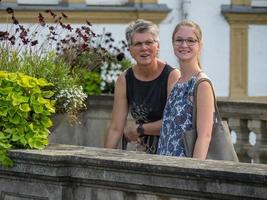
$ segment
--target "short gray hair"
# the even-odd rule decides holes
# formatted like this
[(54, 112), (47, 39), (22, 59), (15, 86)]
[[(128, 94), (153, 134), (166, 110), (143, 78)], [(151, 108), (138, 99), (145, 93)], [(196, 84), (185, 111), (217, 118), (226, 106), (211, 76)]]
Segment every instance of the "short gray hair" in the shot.
[(149, 33), (153, 35), (154, 39), (154, 40), (158, 41), (159, 39), (159, 29), (157, 25), (150, 21), (145, 20), (141, 19), (137, 19), (139, 20), (133, 21), (131, 22), (126, 29), (125, 33), (126, 39), (128, 43), (128, 45), (131, 45), (132, 43), (132, 38), (135, 33)]

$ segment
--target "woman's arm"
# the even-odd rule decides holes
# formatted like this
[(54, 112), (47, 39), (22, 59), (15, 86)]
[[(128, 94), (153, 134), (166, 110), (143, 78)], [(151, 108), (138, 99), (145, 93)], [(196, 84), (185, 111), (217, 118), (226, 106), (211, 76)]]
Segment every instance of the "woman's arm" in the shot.
[[(159, 135), (162, 120), (157, 120), (159, 121), (151, 122), (143, 124), (144, 135)], [(131, 123), (128, 123), (126, 128), (125, 129), (125, 135), (129, 141), (137, 141), (139, 136), (139, 132), (138, 134), (137, 130), (138, 126), (140, 125), (133, 122), (129, 122)]]
[(213, 124), (214, 110), (214, 98), (211, 86), (208, 82), (204, 81), (199, 84), (197, 94), (197, 120), (196, 124), (197, 132), (197, 138), (194, 149), (193, 157), (195, 158), (202, 159), (206, 159), (207, 154), (211, 138)]
[(121, 138), (123, 134), (123, 132), (126, 122), (128, 113), (128, 109), (126, 91), (126, 87), (125, 72), (118, 77), (118, 78), (115, 85), (114, 98), (113, 108), (111, 121), (105, 138), (104, 147), (107, 148), (117, 148), (118, 145)]
[(168, 97), (170, 93), (174, 86), (177, 82), (179, 79), (181, 75), (180, 71), (177, 69), (173, 69), (175, 70), (172, 70), (168, 78), (168, 86), (167, 91), (167, 95)]

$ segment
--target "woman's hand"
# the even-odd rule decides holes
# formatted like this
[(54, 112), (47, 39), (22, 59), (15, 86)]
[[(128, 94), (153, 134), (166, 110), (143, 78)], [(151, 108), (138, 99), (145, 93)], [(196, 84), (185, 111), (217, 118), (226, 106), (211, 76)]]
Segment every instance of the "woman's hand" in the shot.
[(124, 130), (124, 134), (128, 142), (138, 142), (139, 140), (139, 133), (137, 131), (138, 124), (137, 124), (134, 122), (128, 122), (127, 125)]

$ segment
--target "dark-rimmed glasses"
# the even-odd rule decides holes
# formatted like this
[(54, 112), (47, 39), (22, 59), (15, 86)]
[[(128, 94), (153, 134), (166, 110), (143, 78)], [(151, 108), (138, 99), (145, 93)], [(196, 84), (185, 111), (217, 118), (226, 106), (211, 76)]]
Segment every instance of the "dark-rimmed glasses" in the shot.
[(178, 46), (181, 46), (184, 42), (188, 45), (186, 46), (194, 46), (198, 41), (198, 40), (191, 38), (184, 39), (182, 38), (178, 38), (174, 40), (174, 44)]
[(158, 41), (156, 40), (146, 40), (148, 41), (140, 42), (135, 42), (130, 45), (136, 48), (140, 48), (144, 45), (143, 44), (148, 47), (150, 47), (156, 43)]

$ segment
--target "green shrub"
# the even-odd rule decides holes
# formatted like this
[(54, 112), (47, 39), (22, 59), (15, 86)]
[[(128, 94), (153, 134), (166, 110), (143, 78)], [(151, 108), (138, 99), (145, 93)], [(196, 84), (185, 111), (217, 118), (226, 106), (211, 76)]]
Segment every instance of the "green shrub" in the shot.
[(8, 158), (7, 151), (12, 148), (40, 149), (44, 148), (48, 143), (49, 127), (52, 127), (51, 114), (55, 112), (54, 101), (50, 100), (54, 93), (49, 88), (54, 85), (41, 78), (39, 79), (25, 75), (21, 73), (13, 73), (2, 71), (0, 71), (0, 148), (0, 164), (7, 166), (12, 165), (12, 161)]
[[(13, 22), (7, 26), (7, 30), (0, 30), (0, 70), (12, 72), (20, 72), (36, 78), (43, 78), (54, 85), (53, 90), (56, 94), (52, 97), (56, 102), (56, 112), (66, 113), (71, 123), (77, 120), (76, 116), (80, 110), (87, 108), (83, 102), (87, 95), (105, 93), (114, 93), (114, 84), (118, 76), (122, 71), (131, 66), (131, 62), (126, 58), (124, 53), (127, 49), (127, 45), (124, 41), (114, 44), (115, 40), (113, 39), (112, 34), (103, 30), (103, 34), (97, 34), (93, 32), (92, 24), (86, 20), (86, 24), (76, 28), (64, 22), (67, 17), (64, 13), (57, 14), (50, 10), (44, 12), (40, 12), (37, 18), (38, 23), (27, 26), (20, 24), (15, 12), (12, 8), (7, 8), (7, 17)], [(47, 16), (53, 17), (54, 22), (47, 24), (45, 20)]]
[(70, 66), (65, 62), (57, 57), (56, 53), (52, 51), (48, 53), (41, 56), (37, 55), (33, 53), (32, 54), (26, 53), (20, 54), (16, 52), (2, 48), (0, 46), (0, 54), (2, 58), (0, 61), (0, 70), (12, 72), (20, 72), (27, 75), (38, 78), (43, 78), (50, 82), (54, 84), (55, 91), (59, 91), (66, 88), (72, 87), (78, 83), (78, 77), (72, 76), (70, 73)]
[(100, 74), (97, 72), (93, 71), (89, 71), (86, 69), (79, 69), (79, 72), (76, 73), (81, 74), (80, 78), (81, 84), (85, 93), (89, 95), (100, 94), (101, 92), (100, 86), (101, 82)]
[[(84, 96), (86, 94), (82, 94), (82, 98), (79, 96), (69, 96), (59, 95), (64, 93), (64, 91), (73, 91), (76, 87), (79, 91), (80, 80), (82, 76), (74, 74), (72, 75), (70, 70), (70, 66), (61, 59), (57, 57), (56, 52), (50, 52), (44, 55), (40, 56), (34, 54), (24, 53), (21, 55), (15, 52), (11, 51), (7, 51), (0, 47), (0, 55), (3, 55), (3, 59), (0, 62), (0, 70), (12, 72), (16, 72), (17, 71), (22, 73), (33, 77), (46, 79), (48, 82), (53, 83), (53, 90), (55, 94), (52, 98), (57, 101), (56, 106), (56, 112), (67, 113), (68, 118), (70, 123), (74, 123), (77, 119), (76, 115), (81, 109), (86, 108), (85, 104), (76, 104), (68, 103), (69, 101), (74, 102), (79, 102), (85, 99)], [(61, 106), (64, 104), (66, 106)]]

